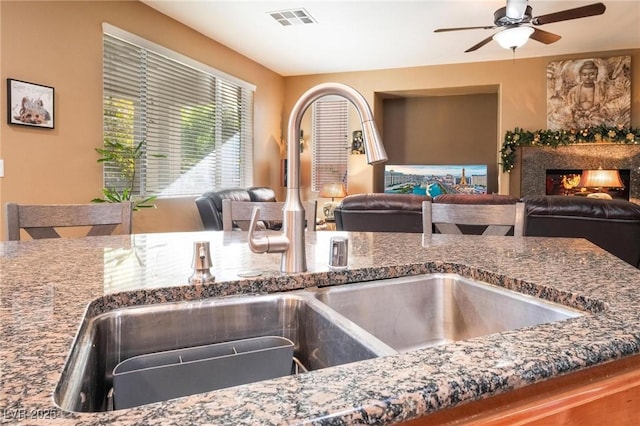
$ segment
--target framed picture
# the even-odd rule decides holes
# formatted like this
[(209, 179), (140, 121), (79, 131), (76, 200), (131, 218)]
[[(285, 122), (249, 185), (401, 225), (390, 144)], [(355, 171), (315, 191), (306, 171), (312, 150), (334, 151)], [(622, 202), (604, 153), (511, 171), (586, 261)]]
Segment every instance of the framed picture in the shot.
[(357, 130), (352, 132), (352, 141), (351, 154), (363, 154), (365, 153), (364, 149), (363, 136), (362, 130)]
[(42, 85), (11, 79), (7, 79), (7, 102), (8, 124), (22, 125), (52, 129), (54, 128), (54, 88)]
[(631, 127), (631, 56), (619, 56), (607, 58), (592, 58), (551, 62), (547, 65), (547, 126), (549, 130), (574, 129), (583, 129), (600, 126), (617, 127)]

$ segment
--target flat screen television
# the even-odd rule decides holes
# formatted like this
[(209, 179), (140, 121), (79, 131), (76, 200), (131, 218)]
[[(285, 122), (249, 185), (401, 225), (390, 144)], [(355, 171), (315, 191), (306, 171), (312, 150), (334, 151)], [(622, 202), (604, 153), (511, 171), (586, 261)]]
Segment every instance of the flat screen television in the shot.
[(384, 174), (384, 192), (388, 193), (428, 195), (432, 197), (442, 194), (458, 193), (475, 194), (487, 194), (487, 165), (392, 165), (386, 164)]

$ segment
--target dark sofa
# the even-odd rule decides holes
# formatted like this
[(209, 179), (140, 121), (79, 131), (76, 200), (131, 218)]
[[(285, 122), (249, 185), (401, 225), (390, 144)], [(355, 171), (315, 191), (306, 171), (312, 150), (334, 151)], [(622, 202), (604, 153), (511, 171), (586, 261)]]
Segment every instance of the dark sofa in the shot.
[(427, 196), (408, 194), (396, 194), (371, 193), (367, 194), (356, 194), (347, 196), (336, 208), (334, 212), (337, 230), (383, 232), (399, 232), (422, 233), (422, 202), (431, 198)]
[(640, 205), (618, 199), (606, 200), (576, 196), (537, 196), (524, 198), (526, 209), (525, 235), (530, 236), (561, 237), (580, 237), (585, 238), (634, 266), (640, 268)]
[[(271, 202), (277, 201), (275, 193), (271, 188), (265, 187), (251, 187), (247, 188), (230, 188), (207, 192), (198, 197), (195, 201), (205, 230), (223, 230), (222, 213), (222, 199), (228, 199), (238, 201)], [(279, 223), (265, 223), (265, 227), (269, 229), (279, 229)]]
[[(336, 229), (348, 231), (401, 232), (422, 233), (422, 201), (429, 200), (435, 202), (453, 203), (496, 204), (514, 204), (519, 200), (510, 196), (487, 194), (480, 195), (448, 194), (440, 195), (432, 199), (431, 197), (411, 194), (398, 194), (371, 193), (367, 194), (356, 194), (345, 197), (335, 210)], [(463, 232), (481, 234), (485, 227), (463, 226)]]
[[(640, 205), (623, 200), (605, 200), (576, 196), (540, 196), (523, 198), (526, 208), (525, 227), (525, 236), (564, 237), (584, 238), (640, 269)], [(336, 230), (355, 231), (390, 232), (407, 232), (422, 233), (421, 202), (427, 198), (423, 196), (375, 193), (352, 195), (345, 198), (335, 210)], [(503, 195), (457, 195), (441, 195), (434, 198), (433, 202), (491, 204), (514, 203), (519, 199)], [(462, 232), (481, 233), (471, 229)]]

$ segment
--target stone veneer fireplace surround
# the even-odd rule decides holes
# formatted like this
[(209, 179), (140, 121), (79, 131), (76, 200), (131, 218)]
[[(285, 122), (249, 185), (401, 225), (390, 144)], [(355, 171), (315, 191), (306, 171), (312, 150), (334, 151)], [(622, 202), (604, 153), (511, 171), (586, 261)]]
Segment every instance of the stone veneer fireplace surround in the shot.
[(521, 197), (545, 195), (546, 190), (545, 185), (547, 169), (596, 169), (600, 167), (604, 169), (630, 169), (630, 177), (629, 200), (640, 205), (640, 144), (587, 143), (563, 146), (555, 148), (549, 147), (535, 147), (531, 146), (521, 147), (519, 154), (521, 161)]

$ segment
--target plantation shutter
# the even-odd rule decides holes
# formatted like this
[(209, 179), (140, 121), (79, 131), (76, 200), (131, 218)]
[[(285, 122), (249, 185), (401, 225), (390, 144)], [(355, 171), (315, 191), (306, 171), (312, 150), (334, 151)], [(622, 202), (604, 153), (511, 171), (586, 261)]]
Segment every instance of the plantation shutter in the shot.
[[(136, 166), (135, 194), (166, 196), (199, 195), (203, 192), (225, 187), (252, 185), (253, 149), (253, 87), (204, 65), (129, 34), (112, 28), (117, 35), (104, 34), (103, 41), (104, 48), (103, 77), (104, 138), (127, 144), (145, 143), (145, 154)], [(104, 163), (105, 187), (118, 187), (124, 184), (115, 165)], [(128, 39), (133, 37), (138, 44)]]
[(327, 96), (319, 99), (313, 105), (313, 147), (312, 170), (312, 191), (319, 191), (324, 184), (343, 182), (347, 188), (347, 166), (349, 150), (349, 141), (348, 137), (349, 127), (348, 119), (349, 109), (348, 101), (344, 98)]

